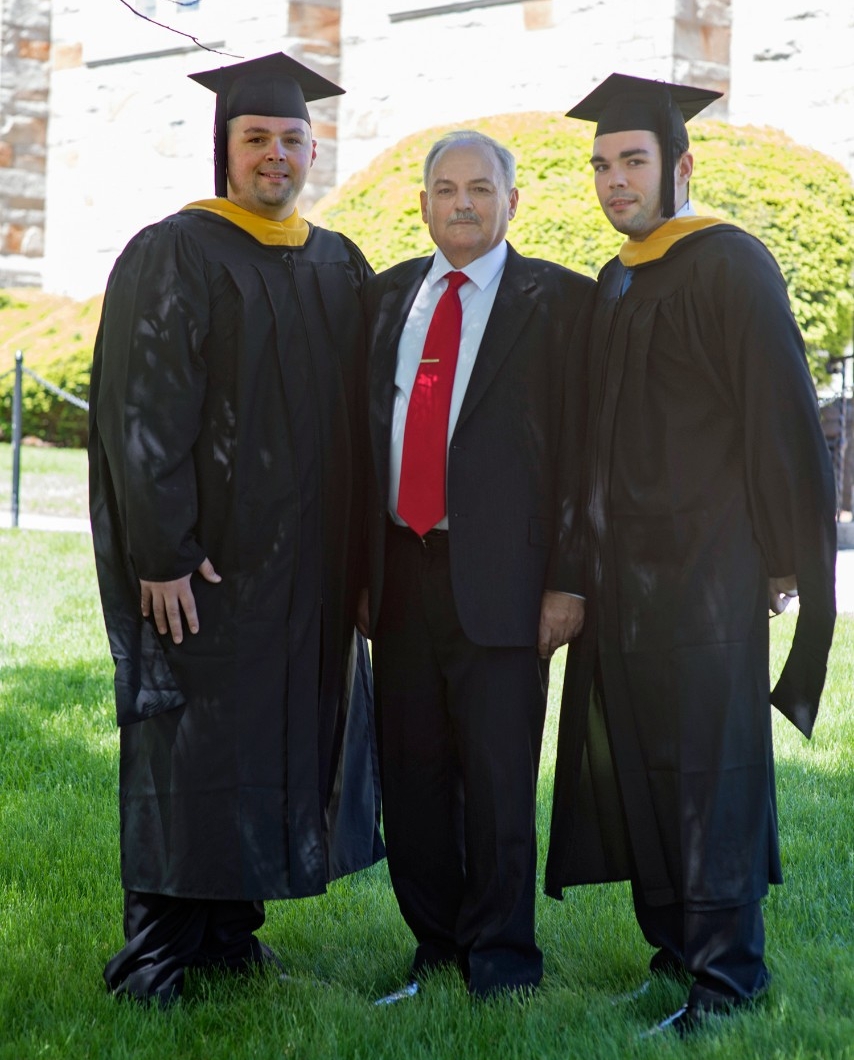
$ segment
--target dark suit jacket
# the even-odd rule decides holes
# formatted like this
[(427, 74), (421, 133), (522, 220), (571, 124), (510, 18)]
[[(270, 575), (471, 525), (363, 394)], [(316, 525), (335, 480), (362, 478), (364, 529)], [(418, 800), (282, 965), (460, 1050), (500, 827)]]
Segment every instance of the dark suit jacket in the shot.
[[(527, 646), (536, 644), (543, 589), (582, 592), (580, 555), (571, 542), (579, 482), (584, 411), (583, 354), (594, 281), (551, 262), (523, 257), (508, 245), (508, 257), (450, 445), (447, 478), (450, 562), (454, 599), (467, 638), (483, 646)], [(398, 344), (407, 316), (433, 258), (407, 260), (368, 280), (363, 290), (369, 334), (369, 423), (373, 470), (368, 501), (369, 583), (372, 633), (376, 628), (383, 588), (384, 551), (389, 490), (389, 453)]]

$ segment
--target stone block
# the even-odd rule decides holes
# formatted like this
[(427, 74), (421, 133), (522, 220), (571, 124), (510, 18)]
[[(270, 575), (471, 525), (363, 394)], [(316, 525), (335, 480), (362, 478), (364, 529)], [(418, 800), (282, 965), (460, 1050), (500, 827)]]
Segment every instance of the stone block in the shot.
[(731, 37), (731, 32), (728, 26), (712, 26), (697, 22), (690, 23), (682, 20), (677, 20), (674, 32), (674, 51), (676, 56), (727, 65), (729, 61)]
[(29, 94), (38, 91), (45, 92), (49, 86), (49, 76), (50, 72), (48, 64), (15, 57), (4, 57), (3, 64), (4, 80), (8, 79), (8, 83), (12, 85), (14, 96), (26, 98)]
[(731, 26), (733, 17), (732, 12), (733, 0), (677, 0), (674, 13), (676, 20), (698, 21), (706, 24), (722, 26)]
[(6, 198), (6, 210), (10, 207), (25, 208), (38, 208), (43, 205), (45, 192), (45, 180), (44, 175), (26, 173), (9, 168), (0, 170), (0, 195)]
[(24, 116), (36, 118), (46, 115), (48, 110), (48, 89), (47, 87), (23, 94), (19, 94), (15, 99), (14, 108), (17, 113)]
[(335, 184), (336, 170), (336, 152), (333, 148), (326, 151), (319, 149), (318, 156), (311, 170), (311, 183), (316, 187), (322, 186), (327, 189)]
[(16, 225), (23, 229), (34, 227), (43, 227), (45, 216), (43, 208), (14, 208), (10, 205), (3, 211), (4, 223), (11, 225)]
[(726, 120), (729, 110), (729, 100), (730, 84), (728, 68), (719, 64), (713, 64), (677, 58), (674, 62), (674, 79), (675, 83), (695, 84), (724, 93), (723, 98), (717, 100), (702, 111), (703, 118)]
[(43, 149), (40, 151), (34, 149), (22, 152), (18, 152), (15, 157), (15, 167), (25, 172), (45, 174), (46, 169), (46, 151)]
[(696, 17), (704, 23), (723, 27), (732, 25), (733, 17), (733, 0), (695, 0)]
[(44, 231), (43, 226), (30, 226), (24, 232), (21, 242), (21, 251), (22, 255), (28, 258), (43, 258), (45, 246)]
[(16, 224), (3, 225), (2, 236), (2, 247), (0, 247), (0, 252), (6, 255), (13, 254), (20, 254), (25, 230)]
[[(44, 198), (36, 196), (30, 198), (23, 195), (6, 195), (4, 205), (4, 210), (11, 212), (16, 211), (20, 211), (30, 215), (38, 215), (44, 212)], [(2, 188), (0, 188), (0, 196), (2, 196)], [(0, 170), (0, 175), (4, 172)], [(20, 172), (18, 176), (20, 179)]]
[(554, 17), (552, 0), (523, 0), (523, 21), (525, 30), (540, 30), (549, 29), (554, 26)]
[(335, 122), (313, 119), (312, 124), (313, 135), (316, 140), (336, 140), (337, 136), (337, 125)]
[(14, 160), (14, 150), (11, 144), (5, 141), (0, 143), (0, 168), (12, 167)]
[(314, 67), (318, 64), (311, 59), (327, 56), (337, 57), (339, 53), (339, 45), (337, 41), (333, 41), (312, 40), (310, 41), (303, 41), (301, 45), (301, 50), (305, 56), (310, 57), (309, 63)]
[(4, 0), (4, 6), (3, 19), (8, 32), (12, 27), (19, 29), (50, 26), (51, 0)]
[[(690, 22), (705, 22), (711, 25), (732, 25), (732, 0), (676, 0), (674, 15), (677, 19), (685, 19)], [(748, 4), (752, 0), (747, 0)]]
[(0, 137), (5, 143), (10, 144), (28, 146), (34, 144), (45, 145), (47, 136), (47, 122), (45, 118), (24, 117), (17, 115), (9, 115), (0, 128)]
[(27, 59), (45, 63), (50, 59), (50, 42), (46, 40), (26, 39), (19, 42), (17, 50), (18, 56), (23, 59)]
[(82, 43), (78, 42), (70, 44), (58, 44), (53, 47), (53, 67), (55, 71), (79, 68), (83, 63), (83, 48)]
[(340, 27), (341, 19), (340, 6), (321, 3), (306, 3), (292, 2), (289, 6), (289, 19), (288, 34), (308, 40), (323, 41), (337, 46), (340, 39)]
[(0, 288), (40, 288), (42, 284), (42, 270), (37, 266), (30, 270), (26, 271), (20, 268), (16, 268), (14, 264), (4, 262), (0, 256)]

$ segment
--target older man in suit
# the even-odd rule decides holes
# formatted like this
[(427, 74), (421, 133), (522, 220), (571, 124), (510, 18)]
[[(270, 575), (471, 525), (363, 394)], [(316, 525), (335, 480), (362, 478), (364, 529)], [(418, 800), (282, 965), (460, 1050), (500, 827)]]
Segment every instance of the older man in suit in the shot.
[(444, 964), (457, 964), (474, 996), (534, 988), (542, 976), (542, 957), (534, 934), (536, 784), (551, 654), (579, 633), (583, 620), (579, 558), (570, 546), (578, 485), (582, 352), (592, 281), (556, 264), (521, 256), (504, 240), (518, 203), (513, 156), (504, 146), (477, 132), (461, 130), (434, 143), (425, 161), (421, 209), (437, 249), (433, 256), (399, 264), (370, 281), (364, 293), (370, 336), (370, 428), (373, 468), (369, 534), (370, 574), (361, 623), (373, 640), (386, 841), (391, 878), (401, 911), (417, 942), (410, 985), (384, 1001), (414, 994), (424, 973)]

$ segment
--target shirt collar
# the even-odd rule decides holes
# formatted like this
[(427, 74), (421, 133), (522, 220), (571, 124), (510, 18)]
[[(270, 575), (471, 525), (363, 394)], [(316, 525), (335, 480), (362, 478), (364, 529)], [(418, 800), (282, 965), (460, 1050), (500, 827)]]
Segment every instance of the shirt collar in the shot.
[[(495, 247), (460, 270), (482, 291), (487, 287), (504, 266), (507, 256), (507, 240), (502, 240)], [(431, 267), (427, 275), (427, 282), (432, 286), (445, 276), (448, 271), (456, 271), (439, 248), (437, 246)]]

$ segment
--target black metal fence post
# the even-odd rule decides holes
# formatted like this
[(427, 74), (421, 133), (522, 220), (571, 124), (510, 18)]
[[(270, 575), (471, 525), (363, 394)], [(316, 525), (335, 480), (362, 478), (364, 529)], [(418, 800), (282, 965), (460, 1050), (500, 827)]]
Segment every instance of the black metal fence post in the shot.
[(22, 350), (17, 350), (15, 356), (15, 373), (12, 414), (12, 487), (11, 510), (11, 526), (17, 529), (19, 521), (20, 477), (20, 464), (22, 425), (22, 392), (23, 358)]

